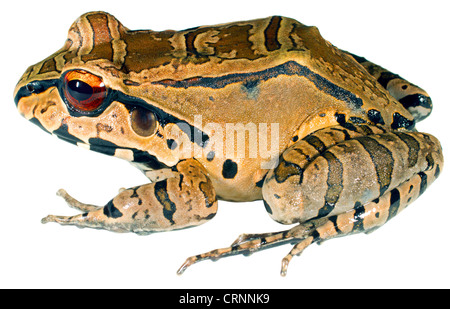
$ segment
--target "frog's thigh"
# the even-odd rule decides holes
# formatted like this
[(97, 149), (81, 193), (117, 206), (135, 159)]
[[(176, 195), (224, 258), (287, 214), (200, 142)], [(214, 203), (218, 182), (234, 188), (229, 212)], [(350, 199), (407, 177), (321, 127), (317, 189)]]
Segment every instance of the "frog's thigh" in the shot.
[(79, 227), (87, 227), (105, 229), (120, 232), (148, 233), (182, 228), (201, 224), (214, 217), (217, 211), (217, 201), (214, 189), (202, 166), (196, 160), (187, 160), (179, 163), (176, 168), (176, 176), (161, 181), (123, 190), (113, 199), (103, 207), (97, 208), (91, 208), (92, 210), (76, 216), (47, 216), (42, 222), (55, 222), (65, 225), (75, 225)]
[[(439, 141), (432, 136), (427, 134), (410, 132), (391, 132), (352, 138), (323, 149), (317, 154), (299, 162), (298, 148), (291, 148), (282, 156), (279, 166), (268, 174), (263, 189), (263, 196), (266, 203), (266, 208), (273, 219), (279, 222), (288, 224), (331, 216), (347, 212), (359, 206), (374, 201), (409, 181), (416, 175), (422, 176), (425, 183), (431, 183), (442, 167), (443, 159)], [(399, 198), (412, 200), (418, 197), (405, 194)], [(422, 185), (421, 193), (427, 187)], [(431, 171), (432, 175), (424, 174)], [(305, 146), (301, 151), (306, 152)]]
[[(291, 229), (284, 235), (300, 240), (283, 260), (281, 274), (286, 273), (288, 263), (294, 255), (298, 255), (310, 244), (339, 236), (362, 232), (369, 232), (384, 224), (421, 195), (438, 176), (443, 164), (442, 150), (438, 140), (431, 135), (410, 132), (406, 133), (396, 132), (355, 138), (330, 147), (298, 170), (302, 177), (291, 175), (282, 181), (272, 176), (265, 184), (264, 195), (270, 215), (278, 221), (286, 223), (301, 222), (298, 226)], [(275, 169), (274, 174), (283, 172)]]

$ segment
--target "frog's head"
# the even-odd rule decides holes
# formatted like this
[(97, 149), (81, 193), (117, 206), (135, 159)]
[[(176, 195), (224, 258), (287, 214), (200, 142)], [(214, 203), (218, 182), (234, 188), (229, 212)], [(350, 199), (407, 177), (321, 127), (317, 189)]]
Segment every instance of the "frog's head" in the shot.
[[(99, 11), (82, 15), (70, 28), (68, 38), (63, 47), (54, 54), (28, 69), (21, 78), (14, 92), (17, 108), (24, 117), (48, 132), (64, 140), (96, 151), (115, 156), (134, 162), (143, 163), (149, 167), (155, 169), (176, 164), (180, 158), (180, 153), (174, 146), (177, 134), (187, 134), (187, 129), (194, 129), (191, 125), (164, 109), (149, 97), (150, 91), (142, 75), (136, 74), (142, 71), (143, 62), (148, 55), (139, 50), (139, 42), (132, 43), (129, 38), (129, 30), (124, 27), (111, 15)], [(130, 48), (135, 48), (131, 56)]]

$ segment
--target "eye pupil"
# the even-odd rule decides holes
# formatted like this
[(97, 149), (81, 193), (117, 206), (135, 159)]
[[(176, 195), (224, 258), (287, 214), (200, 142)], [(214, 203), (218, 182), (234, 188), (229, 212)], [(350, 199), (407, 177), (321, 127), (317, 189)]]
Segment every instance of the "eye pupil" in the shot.
[(74, 70), (72, 71), (68, 71), (64, 76), (64, 80), (63, 93), (67, 104), (70, 110), (88, 115), (93, 112), (97, 112), (107, 97), (107, 90), (103, 82), (102, 78), (83, 70)]
[(75, 99), (79, 101), (84, 101), (90, 98), (93, 94), (93, 90), (91, 86), (86, 83), (79, 80), (72, 80), (68, 82), (68, 86), (71, 96)]

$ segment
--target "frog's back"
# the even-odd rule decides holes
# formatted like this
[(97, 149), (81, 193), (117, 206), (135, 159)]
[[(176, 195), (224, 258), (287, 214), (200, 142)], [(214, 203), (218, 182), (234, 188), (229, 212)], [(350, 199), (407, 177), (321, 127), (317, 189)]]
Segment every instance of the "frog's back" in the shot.
[[(72, 26), (65, 46), (26, 76), (34, 74), (47, 78), (52, 75), (58, 76), (63, 69), (81, 64), (100, 75), (107, 75), (108, 87), (121, 91), (131, 96), (147, 98), (149, 103), (182, 119), (192, 123), (194, 115), (201, 115), (204, 123), (280, 123), (280, 131), (286, 134), (280, 138), (281, 144), (286, 144), (293, 134), (308, 118), (320, 114), (326, 116), (319, 122), (324, 126), (332, 125), (344, 119), (367, 120), (368, 110), (374, 110), (387, 125), (394, 121), (393, 116), (396, 112), (408, 116), (408, 112), (360, 65), (352, 57), (336, 48), (322, 38), (316, 27), (306, 26), (292, 19), (278, 16), (212, 26), (205, 26), (179, 31), (130, 31), (112, 16), (102, 12), (91, 12), (80, 17)], [(311, 128), (319, 129), (316, 122)], [(310, 133), (307, 128), (301, 135)]]
[[(213, 26), (206, 26), (180, 31), (151, 32), (154, 42), (149, 42), (145, 61), (138, 62), (139, 57), (132, 57), (133, 51), (139, 49), (140, 39), (135, 40), (137, 48), (130, 48), (124, 66), (132, 68), (140, 82), (148, 81), (154, 100), (170, 110), (178, 112), (183, 117), (190, 117), (184, 111), (201, 115), (204, 121), (231, 123), (280, 123), (282, 132), (288, 133), (285, 137), (281, 136), (281, 143), (288, 141), (292, 133), (311, 116), (322, 114), (321, 125), (327, 126), (352, 119), (359, 123), (368, 119), (371, 109), (386, 125), (395, 122), (393, 114), (410, 115), (353, 57), (335, 47), (323, 38), (316, 27), (304, 25), (293, 19), (277, 16)], [(130, 37), (144, 35), (145, 32), (129, 32)], [(315, 130), (320, 128), (316, 123), (311, 126)], [(301, 135), (310, 133), (306, 128)], [(152, 51), (151, 46), (159, 46)]]

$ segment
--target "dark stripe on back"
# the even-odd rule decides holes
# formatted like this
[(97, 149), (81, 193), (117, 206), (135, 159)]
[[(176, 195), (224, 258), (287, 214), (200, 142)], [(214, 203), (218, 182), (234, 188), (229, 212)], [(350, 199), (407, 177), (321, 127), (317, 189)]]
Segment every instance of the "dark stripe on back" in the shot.
[(356, 138), (363, 147), (368, 153), (376, 170), (377, 178), (380, 188), (380, 197), (384, 194), (388, 188), (391, 182), (392, 176), (393, 171), (394, 161), (391, 151), (374, 139), (374, 138), (365, 136)]
[(275, 16), (273, 17), (272, 17), (268, 26), (265, 30), (264, 32), (266, 49), (269, 51), (273, 51), (278, 49), (281, 48), (281, 44), (279, 42), (277, 37), (279, 28), (280, 28), (281, 18), (280, 16)]
[(280, 75), (293, 76), (299, 76), (304, 77), (314, 84), (317, 88), (327, 94), (332, 96), (338, 100), (346, 102), (351, 109), (360, 109), (363, 103), (361, 99), (351, 92), (340, 87), (320, 75), (313, 72), (308, 68), (299, 64), (294, 61), (289, 61), (283, 64), (257, 72), (247, 73), (235, 73), (217, 77), (195, 77), (183, 80), (164, 80), (152, 82), (152, 84), (161, 85), (167, 87), (181, 88), (198, 87), (202, 87), (216, 89), (220, 89), (235, 83), (246, 83), (258, 80), (261, 81), (266, 81), (270, 79), (275, 78)]
[(114, 53), (111, 41), (113, 41), (108, 24), (108, 18), (104, 15), (100, 14), (96, 14), (87, 16), (88, 21), (92, 31), (93, 37), (93, 47), (92, 51), (88, 54), (82, 56), (82, 61), (88, 61), (100, 59), (107, 59), (113, 62), (113, 55)]
[(195, 31), (185, 34), (185, 40), (186, 50), (188, 54), (198, 56), (197, 50), (196, 49), (194, 45), (194, 42), (199, 32)]

